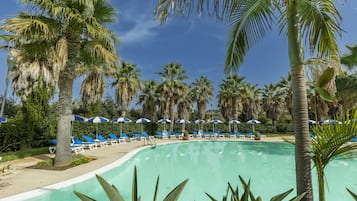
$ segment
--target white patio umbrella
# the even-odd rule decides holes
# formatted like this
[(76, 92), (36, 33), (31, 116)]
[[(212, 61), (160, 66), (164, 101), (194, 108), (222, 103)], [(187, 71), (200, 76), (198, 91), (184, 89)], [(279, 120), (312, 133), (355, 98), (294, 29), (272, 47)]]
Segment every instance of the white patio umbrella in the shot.
[(7, 118), (6, 118), (2, 116), (0, 116), (0, 123), (6, 123), (7, 122)]
[(73, 129), (73, 121), (83, 122), (87, 122), (88, 119), (85, 117), (78, 115), (73, 115), (71, 121), (71, 128), (70, 132), (72, 137)]
[(94, 117), (92, 117), (87, 120), (88, 123), (92, 123), (96, 124), (96, 139), (98, 136), (98, 124), (101, 123), (109, 122), (110, 120), (104, 117), (98, 116)]
[(236, 129), (237, 124), (241, 124), (242, 123), (238, 120), (232, 119), (234, 120), (230, 120), (229, 123), (230, 124), (234, 125), (234, 132), (236, 132), (237, 128)]
[(342, 124), (342, 122), (337, 120), (329, 119), (328, 120), (324, 120), (320, 121), (320, 123), (325, 124)]
[(143, 132), (143, 124), (151, 122), (151, 120), (144, 118), (140, 118), (136, 120), (135, 123), (140, 123), (141, 125), (141, 132)]
[(253, 119), (246, 122), (249, 124), (252, 124), (252, 132), (254, 133), (255, 132), (255, 128), (254, 125), (257, 124), (261, 123), (259, 120)]
[(122, 129), (123, 123), (129, 123), (133, 120), (128, 119), (130, 118), (124, 117), (118, 117), (120, 118), (116, 118), (112, 120), (112, 123), (120, 123), (120, 137), (122, 133)]
[(215, 133), (215, 124), (217, 124), (224, 123), (220, 120), (218, 119), (214, 119), (209, 122), (213, 124), (213, 133)]
[(309, 125), (316, 124), (316, 121), (314, 120), (309, 119), (308, 122)]
[(164, 124), (164, 129), (166, 132), (166, 125), (167, 123), (171, 123), (171, 120), (164, 118), (165, 119), (161, 119), (156, 122), (163, 124)]
[(203, 126), (202, 128), (203, 123), (205, 123), (205, 120), (200, 119), (196, 119), (198, 120), (195, 120), (195, 123), (199, 125), (199, 130), (203, 130)]
[(189, 123), (190, 123), (190, 121), (185, 119), (179, 119), (175, 122), (181, 124), (182, 124), (182, 134), (185, 130), (185, 125)]

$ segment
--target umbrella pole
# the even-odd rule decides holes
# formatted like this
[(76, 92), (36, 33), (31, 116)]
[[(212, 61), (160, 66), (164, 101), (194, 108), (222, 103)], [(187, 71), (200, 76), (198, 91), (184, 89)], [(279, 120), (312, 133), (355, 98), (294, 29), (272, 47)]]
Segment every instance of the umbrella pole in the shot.
[(98, 139), (98, 124), (96, 124), (96, 139)]
[(255, 128), (253, 123), (252, 125), (252, 130), (253, 134), (255, 132)]
[(120, 137), (122, 134), (122, 129), (123, 123), (120, 123)]

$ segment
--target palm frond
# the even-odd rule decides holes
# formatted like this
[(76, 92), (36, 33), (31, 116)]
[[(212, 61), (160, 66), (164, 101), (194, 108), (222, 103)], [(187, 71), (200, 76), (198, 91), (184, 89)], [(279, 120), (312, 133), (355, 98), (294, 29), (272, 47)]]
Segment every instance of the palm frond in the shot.
[(228, 17), (233, 24), (233, 28), (230, 39), (225, 63), (225, 73), (228, 74), (231, 72), (237, 72), (239, 66), (243, 63), (244, 57), (247, 52), (252, 45), (259, 40), (260, 40), (272, 29), (272, 25), (275, 17), (273, 13), (273, 8), (268, 1), (264, 0), (257, 0), (259, 1), (251, 0), (236, 1), (236, 6), (232, 6), (232, 10), (227, 13), (229, 13)]
[(300, 0), (298, 6), (299, 4), (299, 13), (304, 36), (308, 41), (310, 45), (310, 53), (317, 51), (318, 57), (324, 57), (331, 58), (335, 60), (339, 60), (338, 56), (339, 52), (336, 37), (336, 35), (341, 35), (342, 30), (340, 26), (342, 18), (333, 0), (317, 1), (319, 0)]

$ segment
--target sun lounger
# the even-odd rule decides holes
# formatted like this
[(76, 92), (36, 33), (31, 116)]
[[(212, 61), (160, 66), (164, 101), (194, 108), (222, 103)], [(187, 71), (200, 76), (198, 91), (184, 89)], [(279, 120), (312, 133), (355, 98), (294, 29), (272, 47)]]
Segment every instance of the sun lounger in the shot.
[(225, 137), (221, 130), (218, 130), (217, 132), (217, 136), (221, 138), (224, 138)]
[(254, 138), (254, 134), (250, 131), (246, 133), (248, 134), (246, 136), (250, 138)]
[(72, 141), (73, 145), (78, 145), (84, 147), (82, 148), (86, 148), (92, 150), (97, 148), (97, 144), (90, 142), (84, 142), (77, 138), (72, 138)]
[(153, 139), (154, 137), (150, 135), (145, 131), (142, 132), (142, 137), (146, 138)]
[(129, 142), (136, 141), (136, 138), (134, 137), (129, 137), (128, 134), (124, 133), (122, 133), (120, 138), (125, 139), (126, 142)]
[(96, 143), (97, 145), (98, 146), (103, 147), (108, 146), (108, 144), (105, 139), (104, 141), (98, 139), (94, 140), (92, 137), (85, 135), (84, 135), (82, 136), (85, 141), (88, 142)]
[[(80, 153), (84, 151), (83, 147), (78, 145), (71, 145), (70, 148), (72, 152), (76, 154)], [(54, 140), (51, 140), (51, 143), (55, 146), (50, 146), (49, 148), (49, 152), (51, 153), (55, 153), (56, 151), (57, 140), (56, 139), (52, 139)]]
[(122, 138), (119, 138), (116, 134), (112, 133), (108, 135), (111, 140), (114, 140), (118, 142), (119, 143), (126, 142), (126, 140)]
[(106, 138), (100, 134), (97, 135), (99, 136), (97, 136), (99, 140), (104, 141), (105, 141), (110, 145), (117, 144), (120, 142), (114, 139), (108, 138)]
[(198, 130), (197, 132), (196, 130), (192, 132), (193, 136), (193, 137), (198, 138), (202, 137), (201, 136), (198, 132)]
[(238, 138), (245, 138), (245, 136), (239, 131), (238, 131), (235, 133)]
[(227, 133), (229, 138), (236, 138), (236, 136), (232, 131), (228, 131)]

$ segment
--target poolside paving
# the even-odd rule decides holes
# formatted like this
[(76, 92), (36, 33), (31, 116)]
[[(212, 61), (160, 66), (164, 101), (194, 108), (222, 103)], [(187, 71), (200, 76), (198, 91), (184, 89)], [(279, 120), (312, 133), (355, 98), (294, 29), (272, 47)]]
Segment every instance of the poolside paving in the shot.
[[(16, 168), (15, 172), (6, 176), (0, 177), (0, 200), (3, 198), (43, 187), (73, 178), (95, 170), (114, 162), (133, 150), (145, 146), (141, 140), (137, 142), (131, 142), (100, 148), (93, 150), (86, 150), (81, 154), (95, 158), (97, 159), (89, 163), (78, 166), (65, 170), (60, 171), (50, 170), (32, 169), (27, 167), (34, 165), (40, 161), (48, 159), (55, 156), (52, 154), (45, 154), (7, 162), (0, 164), (0, 167), (10, 164)], [(282, 138), (278, 137), (268, 137), (263, 141), (282, 141)], [(178, 141), (174, 139), (172, 140), (157, 140), (157, 144)], [(233, 140), (229, 138), (223, 138), (226, 140)], [(249, 138), (244, 140), (250, 140)]]

